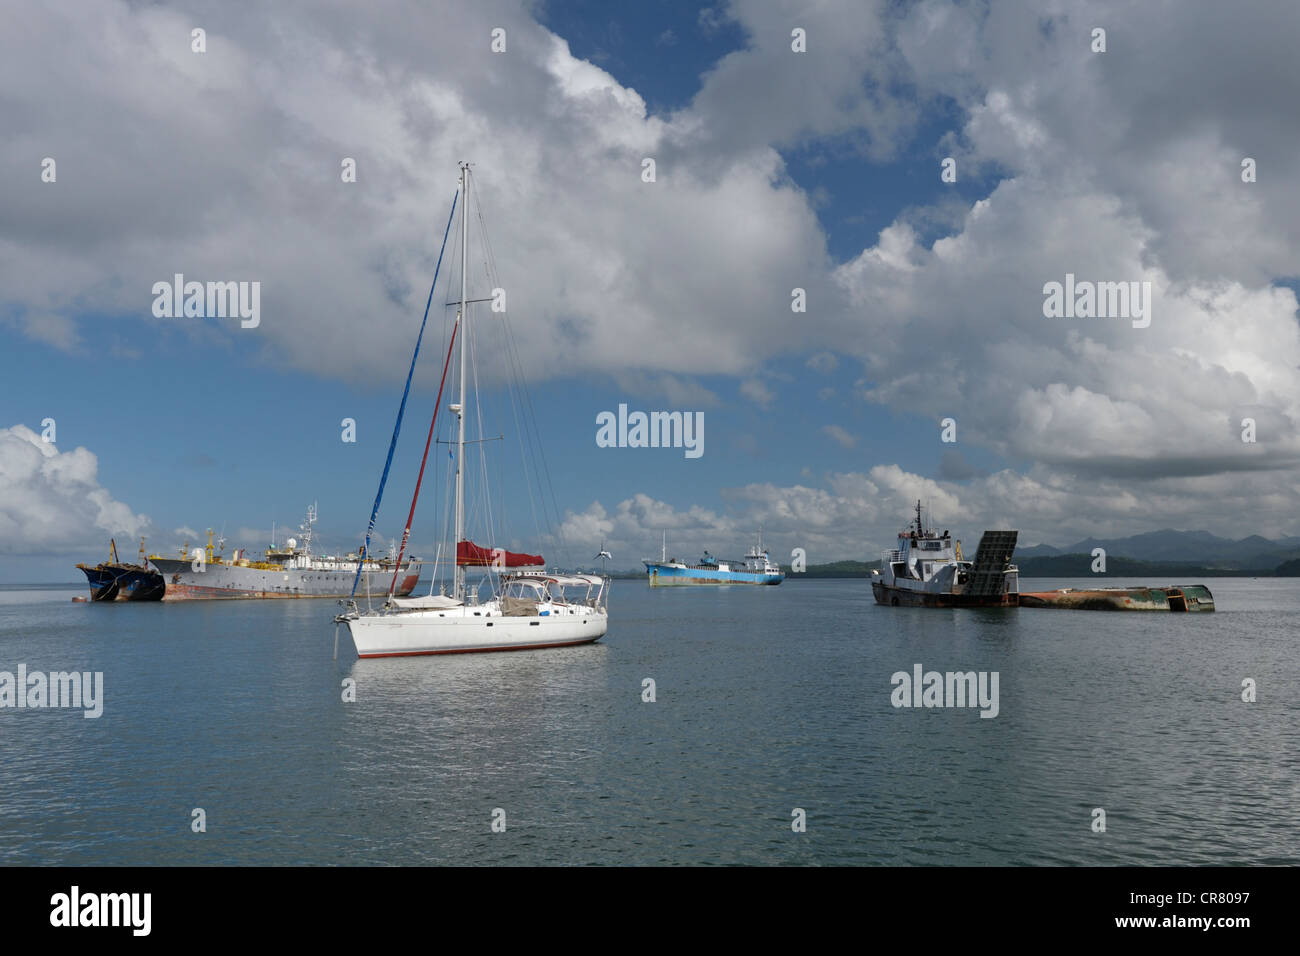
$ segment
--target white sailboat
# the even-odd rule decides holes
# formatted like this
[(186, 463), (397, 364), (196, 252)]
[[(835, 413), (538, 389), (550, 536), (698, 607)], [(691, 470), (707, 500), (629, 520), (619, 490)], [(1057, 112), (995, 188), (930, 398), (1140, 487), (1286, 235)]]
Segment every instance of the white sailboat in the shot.
[[(538, 566), (541, 557), (481, 548), (466, 539), (464, 472), (468, 308), (467, 277), (469, 163), (460, 163), (459, 192), (462, 222), (461, 290), (457, 320), (452, 333), (452, 345), (459, 353), (459, 401), (447, 407), (457, 418), (455, 469), (455, 557), (452, 593), (403, 598), (391, 595), (380, 608), (360, 609), (353, 600), (335, 620), (347, 627), (360, 658), (548, 648), (592, 643), (607, 633), (609, 580), (605, 575), (549, 573)], [(494, 594), (480, 602), (478, 589), (466, 586), (466, 566), (485, 566)], [(410, 530), (409, 517), (403, 547)]]
[(396, 599), (394, 606), (340, 615), (350, 633), (360, 658), (551, 648), (590, 643), (602, 637), (607, 631), (606, 581), (595, 575), (553, 575), (538, 573), (520, 575), (505, 581), (500, 596), (473, 604), (452, 596), (432, 595), (421, 598)]

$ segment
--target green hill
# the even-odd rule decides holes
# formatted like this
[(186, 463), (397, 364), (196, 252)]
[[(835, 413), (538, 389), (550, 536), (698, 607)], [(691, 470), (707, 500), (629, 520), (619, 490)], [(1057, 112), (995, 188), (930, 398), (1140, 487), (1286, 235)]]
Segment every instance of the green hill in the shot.
[(782, 569), (786, 574), (788, 578), (840, 578), (849, 577), (860, 578), (869, 576), (871, 569), (878, 565), (859, 561), (847, 560), (823, 564), (809, 564), (805, 572), (793, 573), (789, 565), (783, 565)]
[(1267, 570), (1220, 567), (1208, 567), (1194, 563), (1163, 561), (1144, 561), (1116, 556), (1107, 556), (1105, 572), (1092, 572), (1094, 558), (1089, 554), (1068, 554), (1062, 555), (1015, 558), (1022, 578), (1053, 577), (1101, 577), (1111, 578), (1174, 577), (1183, 579), (1225, 576), (1269, 576), (1272, 572)]

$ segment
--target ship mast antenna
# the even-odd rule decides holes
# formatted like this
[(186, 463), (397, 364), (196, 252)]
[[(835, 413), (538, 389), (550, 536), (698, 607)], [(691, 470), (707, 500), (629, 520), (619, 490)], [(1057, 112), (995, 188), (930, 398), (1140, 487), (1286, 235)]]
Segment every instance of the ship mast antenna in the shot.
[(317, 519), (317, 502), (313, 502), (308, 508), (305, 523), (299, 527), (303, 535), (303, 553), (307, 554), (311, 554), (311, 544), (313, 533), (313, 526)]

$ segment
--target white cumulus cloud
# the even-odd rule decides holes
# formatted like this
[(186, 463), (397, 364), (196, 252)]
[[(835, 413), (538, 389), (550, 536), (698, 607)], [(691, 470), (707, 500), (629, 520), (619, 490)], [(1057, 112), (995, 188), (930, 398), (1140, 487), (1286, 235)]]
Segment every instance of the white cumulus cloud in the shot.
[(0, 429), (0, 554), (13, 555), (52, 553), (105, 553), (109, 536), (130, 539), (150, 531), (149, 517), (135, 512), (98, 483), (98, 458), (83, 446), (64, 452), (22, 424)]

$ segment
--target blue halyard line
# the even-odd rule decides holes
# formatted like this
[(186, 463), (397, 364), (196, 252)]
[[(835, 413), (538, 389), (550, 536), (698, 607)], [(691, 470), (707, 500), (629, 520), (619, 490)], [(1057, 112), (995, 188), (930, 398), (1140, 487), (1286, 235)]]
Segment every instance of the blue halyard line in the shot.
[(454, 197), (431, 287), (406, 383), (388, 453), (366, 534), (364, 546), (352, 588), (350, 598), (354, 598), (365, 560), (369, 557), (371, 538), (397, 443), (414, 372), (442, 260), (453, 219), (459, 192)]

